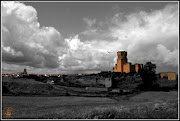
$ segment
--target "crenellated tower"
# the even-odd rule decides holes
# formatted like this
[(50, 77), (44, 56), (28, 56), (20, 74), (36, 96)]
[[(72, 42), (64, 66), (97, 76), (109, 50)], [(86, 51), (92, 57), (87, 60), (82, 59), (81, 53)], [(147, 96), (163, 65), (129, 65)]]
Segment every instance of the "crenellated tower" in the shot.
[(117, 59), (117, 72), (123, 72), (123, 66), (126, 62), (127, 64), (127, 52), (125, 51), (118, 51), (117, 54), (118, 58)]
[(139, 68), (143, 68), (143, 64), (138, 64), (132, 65), (130, 61), (129, 63), (127, 57), (127, 52), (125, 51), (118, 51), (117, 54), (118, 58), (117, 59), (117, 63), (113, 69), (113, 72), (123, 72), (127, 73), (132, 72), (138, 72)]

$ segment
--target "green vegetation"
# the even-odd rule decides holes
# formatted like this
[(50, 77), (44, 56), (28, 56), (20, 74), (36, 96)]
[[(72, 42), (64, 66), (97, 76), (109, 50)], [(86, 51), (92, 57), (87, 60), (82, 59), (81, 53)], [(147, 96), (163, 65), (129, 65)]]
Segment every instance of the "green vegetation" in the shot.
[(177, 118), (178, 115), (177, 103), (173, 102), (175, 103), (152, 103), (142, 104), (129, 107), (131, 106), (128, 106), (123, 108), (119, 107), (112, 107), (104, 109), (100, 108), (96, 108), (92, 110), (84, 116), (84, 118), (97, 119), (170, 119)]
[(157, 80), (157, 85), (158, 83), (159, 87), (158, 89), (162, 91), (167, 91), (174, 90), (178, 90), (178, 85), (177, 87), (178, 83), (177, 80), (170, 80), (162, 78), (161, 78)]
[[(177, 91), (172, 91), (170, 92), (146, 92), (130, 97), (126, 100), (124, 99), (114, 100), (109, 98), (91, 97), (73, 97), (75, 96), (67, 97), (27, 97), (17, 96), (19, 97), (11, 96), (3, 96), (3, 108), (8, 106), (13, 107), (12, 116), (11, 118), (15, 119), (19, 118), (32, 119), (145, 119), (143, 118), (150, 119), (178, 119), (178, 112)], [(3, 114), (3, 118), (6, 118), (5, 114)]]
[(53, 87), (53, 85), (48, 84), (41, 82), (35, 81), (34, 79), (20, 78), (14, 79), (10, 77), (7, 78), (3, 78), (2, 86), (3, 90), (3, 95), (16, 95), (14, 96), (23, 95), (27, 96), (40, 95), (50, 95), (54, 94), (58, 95), (60, 92), (60, 94), (64, 94), (65, 96), (66, 90), (60, 89), (58, 89), (58, 90)]
[(6, 78), (3, 78), (2, 86), (3, 88), (3, 93), (4, 97), (6, 95), (23, 96), (43, 96), (71, 96), (95, 96), (106, 97), (107, 95), (107, 89), (105, 88), (87, 87), (89, 88), (87, 90), (86, 87), (70, 87), (66, 86), (54, 85), (49, 84), (37, 81), (36, 81), (33, 79), (21, 78), (13, 79), (10, 77)]
[[(143, 70), (140, 70), (140, 75), (137, 73), (121, 73), (123, 74), (116, 73), (112, 79), (114, 92), (120, 91), (116, 93), (107, 92), (107, 88), (103, 88), (101, 77), (97, 80), (96, 76), (81, 76), (77, 75), (65, 76), (62, 81), (61, 78), (55, 77), (48, 78), (48, 80), (54, 80), (55, 85), (47, 84), (47, 81), (45, 77), (39, 78), (34, 78), (38, 76), (33, 76), (29, 78), (18, 78), (14, 79), (11, 77), (3, 77), (2, 85), (3, 95), (3, 110), (7, 107), (12, 107), (13, 109), (12, 114), (10, 118), (17, 119), (177, 119), (178, 117), (177, 84), (177, 80), (173, 81), (169, 81), (164, 79), (156, 79), (155, 70), (155, 65), (149, 62), (145, 65)], [(3, 114), (3, 118), (8, 118), (4, 112)], [(97, 81), (100, 84), (96, 84)], [(156, 90), (154, 91), (148, 91), (150, 90)]]
[(157, 81), (156, 74), (155, 75), (156, 71), (156, 65), (151, 63), (152, 62), (146, 62), (146, 63), (143, 68), (144, 69), (140, 69), (139, 71), (142, 78), (142, 83), (143, 81), (142, 85), (139, 85), (141, 91), (142, 90), (153, 90), (158, 88), (158, 85), (156, 81)]

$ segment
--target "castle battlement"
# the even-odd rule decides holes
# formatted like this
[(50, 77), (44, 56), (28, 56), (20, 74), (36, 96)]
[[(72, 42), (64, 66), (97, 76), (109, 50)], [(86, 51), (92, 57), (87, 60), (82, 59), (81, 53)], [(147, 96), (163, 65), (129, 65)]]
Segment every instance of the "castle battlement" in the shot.
[(113, 72), (123, 72), (127, 73), (132, 72), (138, 72), (140, 68), (141, 70), (143, 68), (143, 64), (139, 64), (137, 63), (133, 65), (132, 64), (131, 62), (128, 62), (127, 56), (127, 52), (125, 51), (118, 51), (117, 54), (118, 58), (117, 59), (117, 64), (116, 64), (114, 69), (113, 67)]

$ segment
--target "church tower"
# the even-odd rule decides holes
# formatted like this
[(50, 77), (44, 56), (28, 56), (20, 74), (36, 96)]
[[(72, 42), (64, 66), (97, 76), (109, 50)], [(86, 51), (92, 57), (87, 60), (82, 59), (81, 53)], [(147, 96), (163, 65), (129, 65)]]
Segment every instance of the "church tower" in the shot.
[(25, 67), (24, 70), (23, 74), (27, 74), (27, 71)]

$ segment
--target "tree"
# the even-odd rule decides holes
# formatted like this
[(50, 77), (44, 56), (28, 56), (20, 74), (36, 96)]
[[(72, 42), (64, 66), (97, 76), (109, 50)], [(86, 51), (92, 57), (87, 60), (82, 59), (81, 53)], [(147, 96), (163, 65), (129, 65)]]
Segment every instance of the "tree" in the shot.
[(151, 63), (152, 62), (146, 62), (146, 64), (145, 64), (143, 69), (140, 71), (140, 75), (142, 79), (143, 83), (141, 86), (143, 86), (141, 88), (145, 90), (149, 90), (152, 89), (157, 86), (156, 80), (157, 80), (156, 76), (155, 72), (156, 74), (156, 65)]
[(151, 63), (152, 62), (146, 62), (146, 64), (144, 66), (143, 70), (148, 73), (154, 73), (155, 75), (156, 69), (156, 65)]

